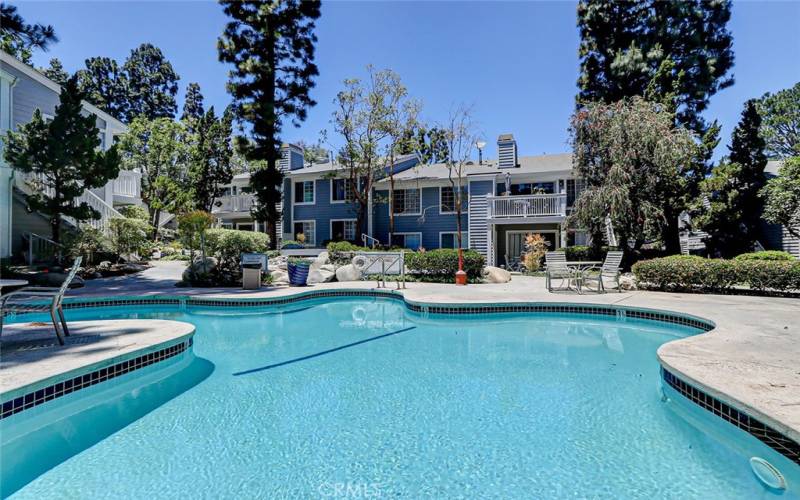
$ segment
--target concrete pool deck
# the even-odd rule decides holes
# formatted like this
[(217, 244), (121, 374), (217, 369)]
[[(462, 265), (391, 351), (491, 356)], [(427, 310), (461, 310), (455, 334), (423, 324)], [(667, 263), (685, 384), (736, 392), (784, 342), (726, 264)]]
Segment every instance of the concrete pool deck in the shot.
[[(525, 302), (617, 305), (626, 307), (665, 310), (695, 316), (715, 322), (716, 328), (709, 332), (664, 344), (658, 351), (658, 358), (671, 372), (720, 400), (755, 417), (800, 443), (800, 299), (733, 295), (706, 295), (639, 291), (601, 294), (548, 293), (543, 278), (515, 276), (511, 282), (504, 284), (485, 284), (460, 287), (448, 284), (410, 283), (400, 292), (410, 301), (432, 303), (502, 303)], [(185, 264), (181, 262), (162, 262), (140, 274), (112, 280), (89, 281), (84, 289), (71, 291), (67, 296), (78, 298), (124, 296), (182, 295), (207, 298), (269, 298), (288, 296), (312, 290), (375, 289), (376, 282), (327, 283), (301, 288), (282, 286), (265, 288), (259, 292), (228, 288), (191, 289), (174, 287)], [(386, 290), (395, 290), (394, 284), (388, 282)]]
[(69, 322), (70, 334), (64, 346), (58, 344), (51, 323), (14, 323), (5, 325), (0, 343), (0, 374), (0, 394), (4, 395), (22, 388), (41, 383), (54, 377), (84, 371), (90, 366), (112, 362), (116, 359), (123, 358), (192, 335), (195, 329), (193, 325), (184, 322), (161, 320), (104, 320)]

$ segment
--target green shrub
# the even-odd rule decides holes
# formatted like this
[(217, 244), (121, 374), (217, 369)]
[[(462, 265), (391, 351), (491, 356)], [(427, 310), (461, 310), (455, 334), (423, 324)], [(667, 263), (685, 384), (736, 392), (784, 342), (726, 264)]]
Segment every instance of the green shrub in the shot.
[(218, 258), (220, 269), (235, 274), (239, 273), (240, 257), (241, 253), (266, 253), (269, 248), (269, 238), (267, 234), (258, 232), (226, 229), (210, 229), (205, 232), (205, 241), (207, 253)]
[(735, 260), (742, 261), (754, 260), (763, 261), (791, 261), (796, 259), (789, 253), (784, 251), (775, 251), (771, 250), (769, 251), (763, 251), (741, 254), (735, 257)]
[(338, 242), (332, 242), (328, 243), (327, 248), (331, 262), (337, 265), (343, 265), (351, 262), (354, 252), (364, 251), (368, 249), (354, 244), (348, 241), (340, 241)]
[(781, 291), (800, 290), (800, 261), (738, 260), (710, 259), (694, 256), (672, 256), (664, 258), (641, 261), (634, 264), (632, 271), (640, 283), (663, 290), (668, 289), (724, 292), (736, 285), (747, 286), (757, 291), (770, 290)]
[[(418, 275), (424, 281), (451, 283), (455, 280), (455, 274), (458, 270), (458, 251), (454, 249), (438, 249), (429, 251), (405, 252), (405, 263), (411, 274)], [(463, 250), (464, 270), (467, 274), (468, 280), (473, 282), (481, 279), (484, 262), (484, 256), (473, 250)]]
[(150, 242), (149, 235), (152, 228), (147, 222), (140, 219), (123, 217), (118, 217), (110, 220), (109, 225), (109, 237), (111, 249), (119, 256), (125, 255), (138, 254), (140, 258), (147, 258), (152, 250), (152, 243)]
[(130, 205), (119, 208), (119, 212), (123, 217), (137, 219), (142, 220), (149, 223), (150, 221), (149, 213), (147, 209), (143, 207), (134, 205)]
[(297, 241), (293, 240), (284, 240), (281, 245), (281, 249), (288, 248), (290, 249), (295, 248), (303, 248), (304, 246), (303, 244)]
[(591, 246), (575, 245), (560, 248), (555, 251), (564, 252), (567, 260), (570, 261), (584, 261), (603, 260), (607, 252), (611, 250), (616, 250), (616, 248), (605, 246), (601, 247), (599, 255)]
[(95, 255), (108, 252), (110, 251), (110, 243), (101, 230), (88, 225), (82, 225), (78, 231), (74, 233), (67, 233), (64, 240), (65, 251), (68, 256), (74, 258), (80, 256), (84, 258), (83, 262), (85, 266), (93, 264)]

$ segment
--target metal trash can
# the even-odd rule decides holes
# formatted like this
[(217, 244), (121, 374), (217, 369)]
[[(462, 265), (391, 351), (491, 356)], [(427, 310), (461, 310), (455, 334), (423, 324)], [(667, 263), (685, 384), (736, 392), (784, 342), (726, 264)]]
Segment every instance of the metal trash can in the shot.
[(267, 259), (265, 254), (255, 253), (241, 253), (242, 288), (246, 290), (257, 290), (261, 288), (262, 272), (266, 272), (267, 268)]

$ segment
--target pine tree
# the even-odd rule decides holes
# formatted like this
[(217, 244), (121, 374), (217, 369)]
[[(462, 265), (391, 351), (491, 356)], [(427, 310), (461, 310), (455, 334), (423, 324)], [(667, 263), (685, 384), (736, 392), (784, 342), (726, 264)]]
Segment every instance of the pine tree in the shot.
[(69, 73), (64, 69), (60, 60), (56, 58), (52, 58), (49, 62), (49, 67), (40, 70), (47, 78), (63, 86), (70, 77)]
[(706, 242), (711, 254), (729, 257), (751, 251), (755, 242), (761, 240), (760, 220), (763, 209), (763, 201), (759, 194), (766, 182), (764, 170), (768, 161), (764, 152), (765, 142), (759, 133), (761, 119), (754, 99), (746, 103), (740, 120), (733, 133), (728, 158), (712, 170), (712, 176), (703, 183), (704, 197), (707, 201), (698, 220), (700, 228), (710, 234)]
[(126, 119), (129, 111), (128, 86), (127, 75), (114, 59), (106, 57), (93, 57), (85, 60), (85, 68), (77, 72), (79, 86), (82, 92), (86, 94), (88, 101), (118, 119), (127, 123)]
[(17, 12), (17, 7), (4, 2), (0, 2), (0, 49), (30, 65), (33, 49), (47, 51), (51, 43), (58, 43), (58, 38), (53, 27), (49, 25), (38, 24), (28, 24)]
[(198, 83), (189, 83), (187, 87), (186, 94), (181, 119), (186, 122), (193, 122), (198, 120), (203, 117), (205, 113), (203, 104), (204, 98)]
[(126, 118), (127, 123), (137, 116), (143, 115), (149, 119), (164, 117), (173, 118), (177, 111), (176, 97), (179, 77), (160, 49), (146, 42), (133, 50), (123, 66), (124, 71), (127, 77), (128, 89), (128, 108)]
[(37, 181), (32, 185), (36, 193), (28, 197), (29, 207), (49, 215), (53, 242), (59, 242), (62, 217), (67, 216), (79, 221), (99, 218), (99, 214), (85, 202), (76, 205), (74, 201), (87, 189), (100, 187), (118, 176), (120, 159), (115, 146), (106, 151), (99, 151), (100, 141), (95, 116), (91, 114), (84, 115), (81, 103), (85, 96), (79, 91), (76, 77), (72, 77), (63, 86), (53, 119), (49, 123), (44, 120), (40, 111), (36, 110), (31, 121), (21, 126), (18, 132), (10, 132), (5, 149), (5, 160), (23, 172), (36, 174)]
[(230, 19), (218, 42), (219, 60), (234, 65), (229, 74), (228, 88), (233, 98), (233, 109), (238, 119), (250, 125), (250, 139), (238, 142), (249, 161), (266, 161), (266, 167), (253, 173), (250, 182), (258, 202), (252, 214), (259, 222), (266, 222), (272, 246), (276, 246), (282, 176), (277, 167), (282, 123), (290, 122), (296, 126), (305, 120), (308, 108), (315, 104), (309, 94), (318, 73), (314, 60), (316, 38), (314, 34), (315, 20), (320, 16), (320, 2), (293, 0), (254, 1), (222, 0), (224, 12)]
[(233, 173), (231, 160), (233, 153), (231, 141), (232, 129), (232, 113), (227, 109), (221, 118), (216, 118), (213, 106), (196, 121), (189, 171), (189, 179), (192, 186), (192, 198), (195, 209), (211, 212), (216, 200), (222, 193), (222, 185), (227, 184), (233, 179)]

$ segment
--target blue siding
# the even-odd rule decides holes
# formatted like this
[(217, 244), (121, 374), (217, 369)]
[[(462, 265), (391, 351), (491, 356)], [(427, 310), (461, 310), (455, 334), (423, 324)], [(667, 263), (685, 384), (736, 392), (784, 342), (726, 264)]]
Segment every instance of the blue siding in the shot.
[(473, 181), (469, 183), (470, 195), (473, 196), (484, 196), (487, 194), (494, 194), (494, 181), (490, 180), (485, 180), (483, 181)]
[[(293, 221), (306, 220), (316, 220), (316, 245), (319, 246), (326, 240), (330, 240), (330, 221), (338, 219), (357, 219), (357, 204), (353, 203), (331, 203), (330, 200), (331, 193), (330, 189), (331, 179), (317, 179), (315, 182), (315, 203), (312, 205), (302, 205), (293, 207)], [(356, 236), (357, 240), (360, 236), (361, 232), (365, 232), (363, 228)], [(292, 188), (291, 195), (293, 200), (294, 193)], [(289, 230), (293, 233), (293, 228)]]
[[(424, 220), (422, 215), (395, 215), (395, 233), (410, 232), (422, 232), (422, 245), (427, 249), (434, 249), (439, 248), (439, 232), (456, 232), (456, 215), (447, 213), (440, 213), (439, 202), (439, 187), (428, 187), (422, 188), (421, 209), (424, 213)], [(375, 235), (382, 243), (389, 243), (389, 223), (388, 190), (376, 191), (376, 199), (381, 201), (375, 204), (375, 221), (374, 225)], [(466, 204), (462, 213), (462, 231), (467, 233), (467, 211)]]

